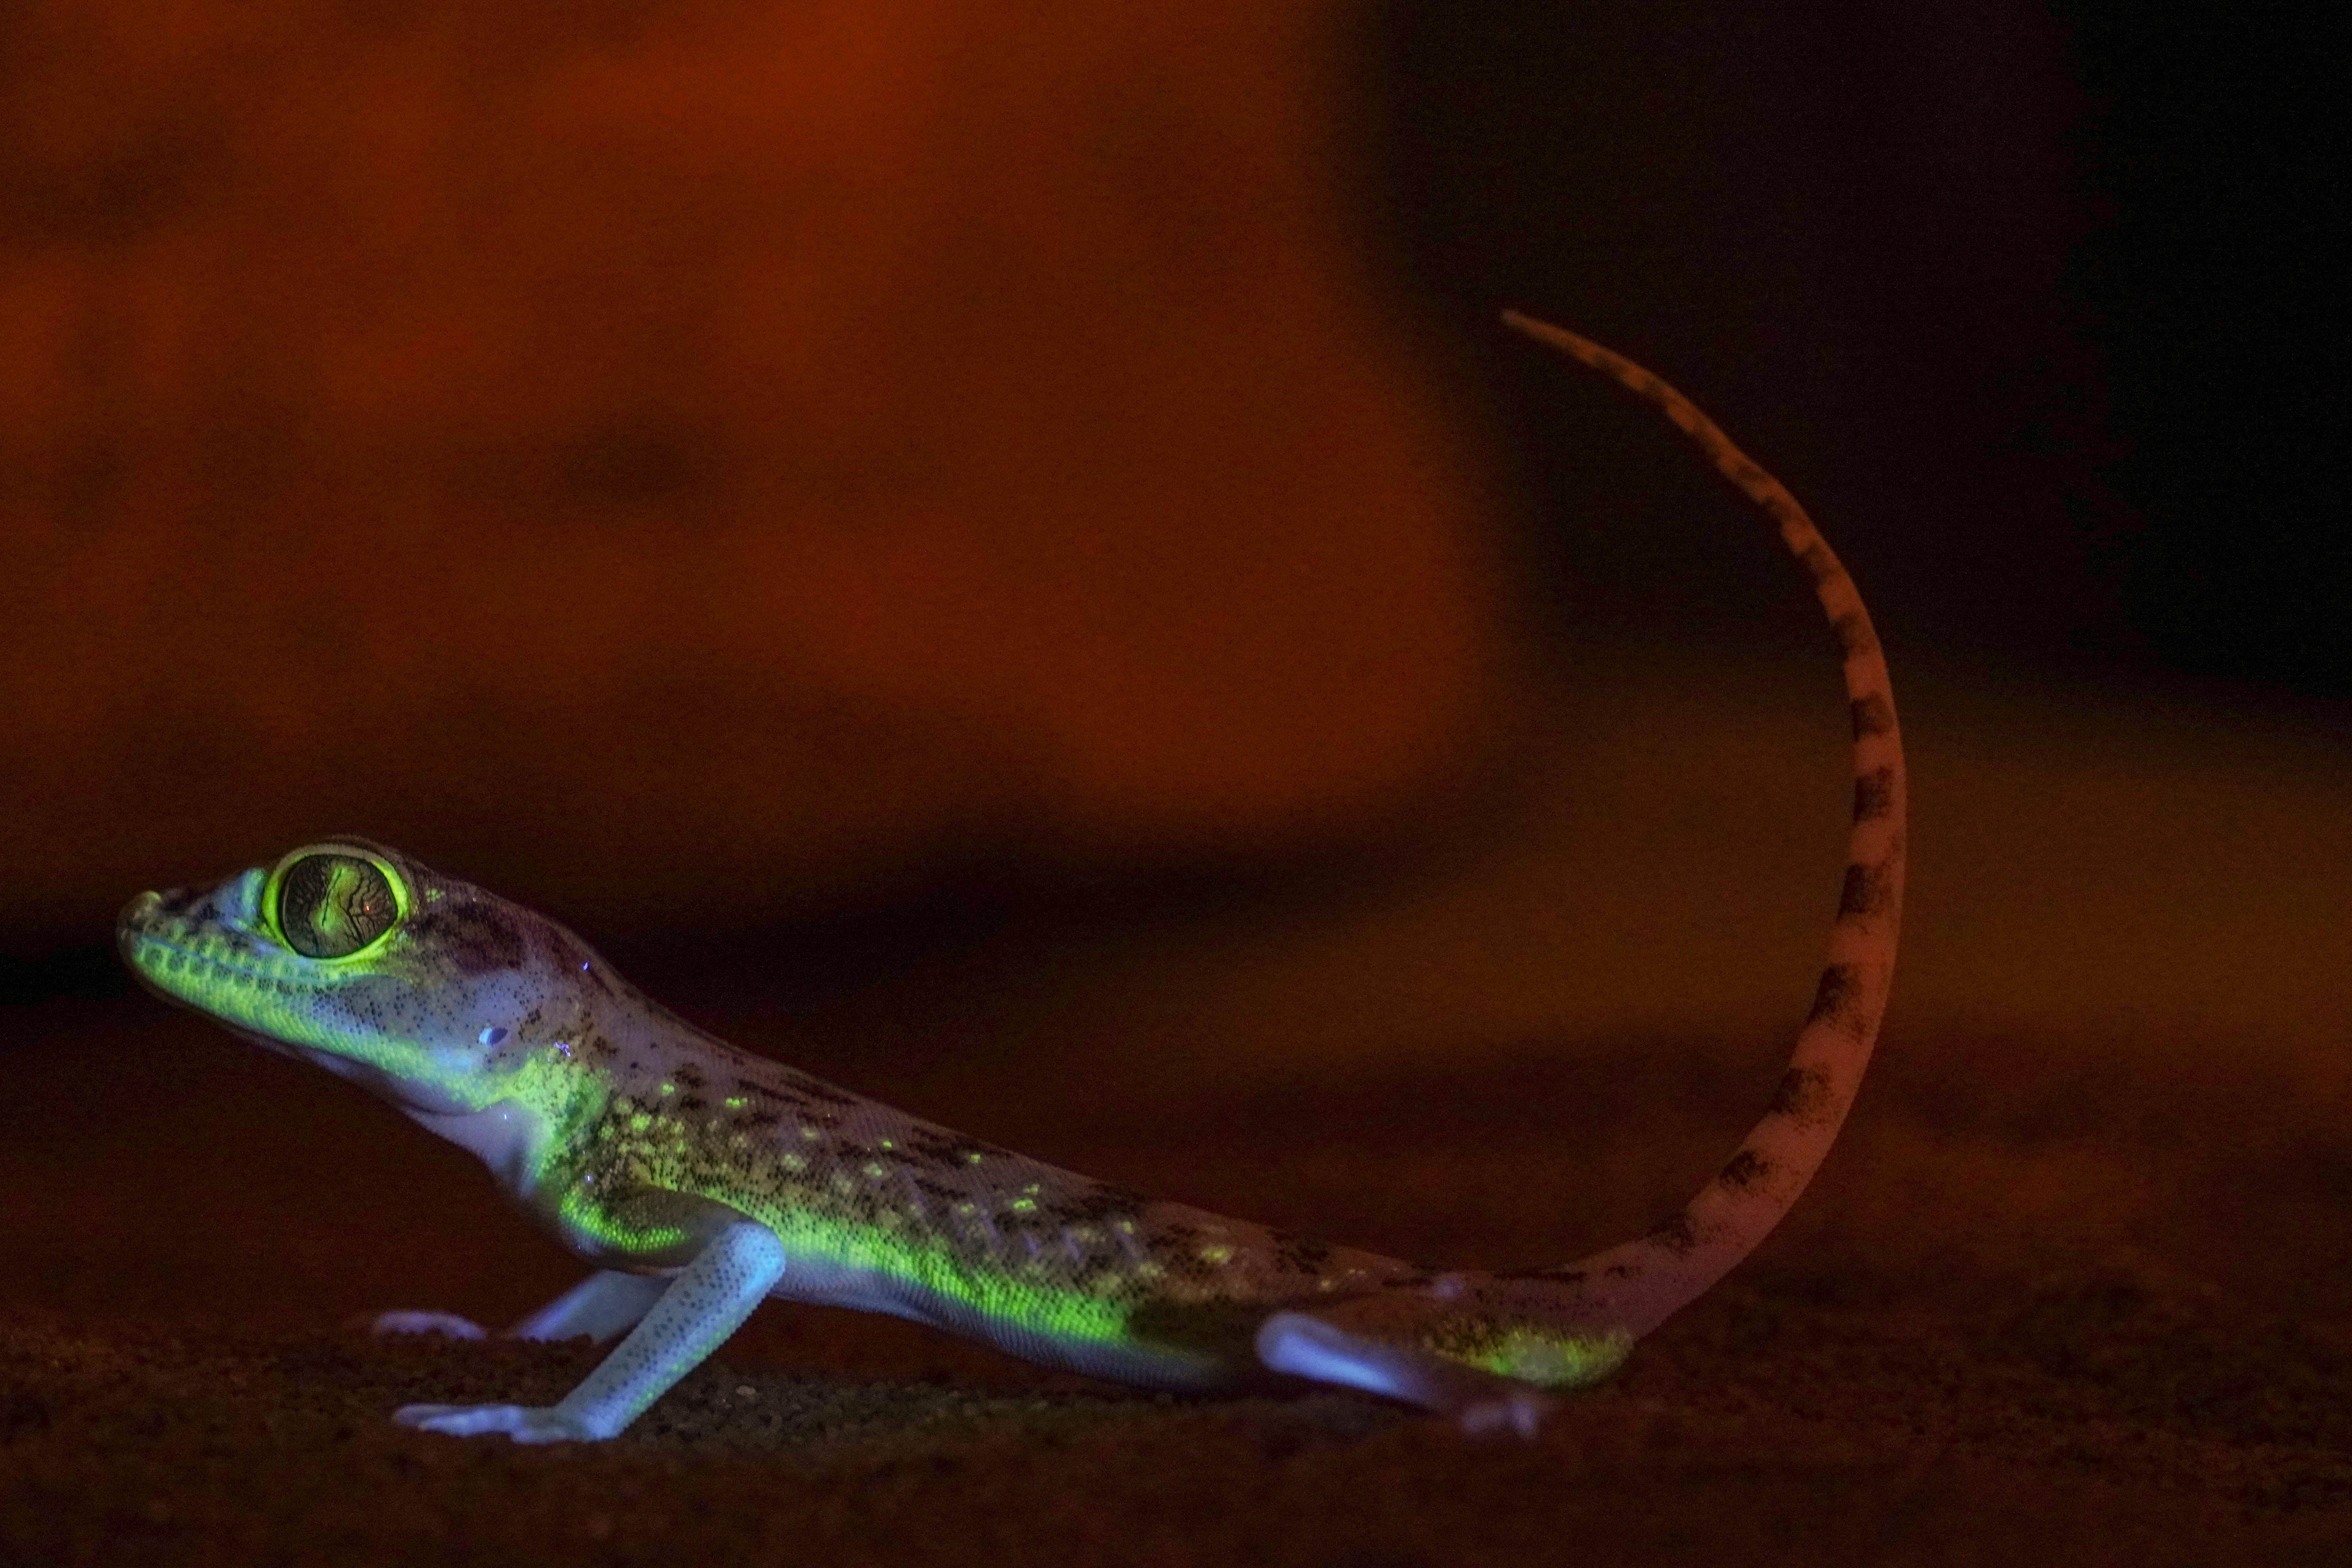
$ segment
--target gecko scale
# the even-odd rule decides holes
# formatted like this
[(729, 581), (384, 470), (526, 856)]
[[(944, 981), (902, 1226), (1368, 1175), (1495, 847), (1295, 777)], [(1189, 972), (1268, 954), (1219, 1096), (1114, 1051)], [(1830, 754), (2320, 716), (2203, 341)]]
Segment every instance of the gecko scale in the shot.
[(1368, 1391), (1448, 1415), (1470, 1432), (1535, 1432), (1559, 1390), (1605, 1377), (1641, 1337), (1738, 1264), (1797, 1199), (1833, 1141), (1865, 1068), (1889, 990), (1901, 907), (1906, 817), (1903, 757), (1884, 659), (1855, 586), (1798, 504), (1685, 399), (1639, 367), (1577, 336), (1507, 311), (1509, 324), (1612, 377), (1665, 413), (1729, 480), (1764, 509), (1811, 575), (1843, 653), (1855, 777), (1849, 862), (1816, 1000), (1768, 1111), (1719, 1173), (1675, 1216), (1637, 1239), (1567, 1266), (1494, 1272), (1436, 1271), (1135, 1194), (953, 1132), (724, 1044), (637, 993), (565, 927), (364, 838), (318, 841), (209, 888), (142, 894), (120, 917), (120, 949), (145, 985), (264, 1046), (349, 1078), (481, 1158), (509, 1197), (598, 1272), (509, 1331), (621, 1342), (581, 1384), (551, 1407), (410, 1405), (395, 1419), (428, 1430), (541, 1441), (612, 1437), (718, 1347), (768, 1297), (891, 1313), (963, 1334), (1035, 1362), (1164, 1390), (1230, 1389), (1283, 1374)]

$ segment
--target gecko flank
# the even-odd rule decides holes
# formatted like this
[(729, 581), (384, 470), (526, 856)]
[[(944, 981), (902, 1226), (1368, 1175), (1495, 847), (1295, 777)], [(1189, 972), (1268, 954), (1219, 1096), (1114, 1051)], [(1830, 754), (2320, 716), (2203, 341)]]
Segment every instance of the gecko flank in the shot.
[(1739, 1262), (1795, 1200), (1833, 1141), (1868, 1060), (1890, 982), (1902, 897), (1905, 794), (1900, 741), (1882, 655), (1853, 584), (1797, 503), (1685, 400), (1637, 366), (1561, 330), (1507, 314), (1510, 324), (1609, 375), (1663, 410), (1772, 520), (1810, 574), (1838, 637), (1853, 718), (1854, 806), (1849, 862), (1816, 1000), (1767, 1113), (1713, 1181), (1672, 1218), (1633, 1241), (1562, 1267), (1438, 1273), (1112, 1187), (931, 1124), (724, 1044), (638, 993), (563, 926), (365, 838), (322, 839), (210, 888), (142, 894), (120, 919), (124, 960), (149, 987), (261, 1045), (352, 1079), (482, 1159), (504, 1192), (597, 1272), (509, 1331), (522, 1338), (620, 1338), (606, 1360), (555, 1406), (407, 1406), (396, 1418), (430, 1430), (540, 1441), (611, 1437), (709, 1354), (768, 1297), (891, 1313), (970, 1336), (1031, 1360), (1150, 1387), (1213, 1391), (1287, 1375), (1362, 1389), (1444, 1413), (1471, 1431), (1534, 1432), (1556, 1391), (1605, 1377), (1634, 1342)]

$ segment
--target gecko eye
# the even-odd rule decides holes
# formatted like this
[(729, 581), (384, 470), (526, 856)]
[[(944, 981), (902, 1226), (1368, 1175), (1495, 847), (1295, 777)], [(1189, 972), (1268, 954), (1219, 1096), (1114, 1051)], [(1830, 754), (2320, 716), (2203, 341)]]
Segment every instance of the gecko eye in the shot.
[(386, 872), (373, 861), (350, 854), (319, 852), (304, 855), (283, 867), (277, 879), (272, 912), (289, 947), (307, 957), (322, 960), (348, 957), (375, 943), (394, 926), (400, 915), (400, 899)]

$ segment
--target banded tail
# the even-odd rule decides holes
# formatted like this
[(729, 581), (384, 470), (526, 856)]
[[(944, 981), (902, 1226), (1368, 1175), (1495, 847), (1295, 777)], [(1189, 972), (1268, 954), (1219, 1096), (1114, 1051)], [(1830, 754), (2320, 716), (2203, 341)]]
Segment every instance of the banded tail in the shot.
[(1639, 1337), (1702, 1293), (1755, 1248), (1806, 1188), (1836, 1138), (1867, 1067), (1889, 996), (1903, 902), (1906, 824), (1905, 762), (1888, 673), (1876, 635), (1854, 583), (1799, 502), (1683, 395), (1641, 366), (1575, 333), (1507, 309), (1504, 322), (1609, 377), (1660, 411), (1699, 447), (1714, 468), (1777, 522), (1784, 543), (1808, 571), (1841, 648), (1852, 720), (1854, 787), (1848, 864), (1817, 994), (1769, 1110), (1711, 1183), (1670, 1219), (1639, 1238), (1570, 1264), (1517, 1277), (1573, 1293), (1570, 1303), (1552, 1298), (1548, 1309)]
[(1264, 1322), (1255, 1342), (1262, 1363), (1277, 1371), (1359, 1388), (1453, 1415), (1467, 1432), (1535, 1434), (1553, 1403), (1531, 1386), (1566, 1388), (1595, 1382), (1621, 1364), (1634, 1342), (1701, 1294), (1749, 1254), (1801, 1195), (1832, 1145), (1865, 1070), (1889, 994), (1902, 901), (1906, 826), (1905, 768), (1888, 676), (1877, 639), (1853, 583), (1798, 502), (1687, 399), (1643, 368), (1576, 334), (1506, 310), (1507, 324), (1605, 374), (1660, 410), (1699, 446), (1715, 468), (1778, 522), (1785, 543), (1808, 570), (1843, 650), (1853, 725), (1854, 791), (1848, 867), (1817, 995), (1769, 1108), (1713, 1181), (1670, 1219), (1639, 1238), (1563, 1267), (1404, 1275), (1356, 1300), (1276, 1312)]

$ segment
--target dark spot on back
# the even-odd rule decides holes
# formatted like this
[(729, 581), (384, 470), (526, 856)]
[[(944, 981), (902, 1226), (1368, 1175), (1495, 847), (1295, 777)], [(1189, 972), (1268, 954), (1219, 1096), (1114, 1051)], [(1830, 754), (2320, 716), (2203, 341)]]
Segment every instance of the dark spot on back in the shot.
[(775, 1103), (790, 1105), (797, 1109), (805, 1110), (809, 1103), (803, 1097), (778, 1090), (767, 1085), (749, 1079), (739, 1078), (734, 1080), (736, 1087), (752, 1095)]
[(1271, 1231), (1268, 1237), (1274, 1243), (1276, 1266), (1284, 1270), (1308, 1274), (1319, 1274), (1329, 1259), (1332, 1249), (1328, 1244), (1309, 1240), (1281, 1231)]
[(977, 1139), (932, 1127), (919, 1127), (908, 1131), (903, 1139), (912, 1154), (943, 1168), (961, 1171), (977, 1163), (971, 1156), (1005, 1158), (1006, 1151)]
[(1108, 1184), (1097, 1184), (1052, 1205), (1045, 1211), (1067, 1225), (1099, 1224), (1136, 1218), (1147, 1205), (1148, 1200), (1132, 1191)]
[(1001, 1231), (1017, 1235), (1042, 1235), (1051, 1232), (1058, 1232), (1062, 1227), (1056, 1217), (1044, 1209), (1034, 1208), (1024, 1211), (1003, 1204), (993, 1212), (992, 1220)]
[(411, 919), (406, 928), (411, 941), (425, 943), (430, 952), (445, 958), (461, 973), (470, 975), (519, 967), (526, 952), (523, 937), (500, 913), (479, 904), (459, 903), (438, 906)]
[(783, 1076), (787, 1085), (793, 1089), (814, 1100), (838, 1106), (855, 1105), (860, 1102), (857, 1097), (803, 1074), (788, 1071)]
[(1893, 710), (1884, 696), (1878, 693), (1870, 693), (1853, 701), (1851, 705), (1853, 733), (1857, 740), (1890, 732), (1894, 727)]

